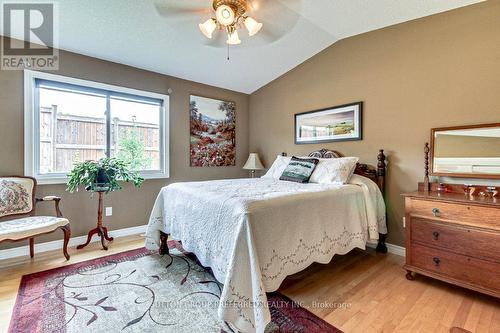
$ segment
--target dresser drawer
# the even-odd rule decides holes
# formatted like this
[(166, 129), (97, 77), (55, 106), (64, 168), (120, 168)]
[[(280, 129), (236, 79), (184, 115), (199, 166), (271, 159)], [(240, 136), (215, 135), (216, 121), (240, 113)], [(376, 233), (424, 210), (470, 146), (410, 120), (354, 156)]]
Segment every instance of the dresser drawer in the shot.
[(411, 265), (446, 277), (450, 277), (473, 285), (492, 290), (496, 292), (500, 292), (500, 264), (483, 260), (452, 253), (416, 244), (413, 244), (411, 248)]
[(468, 205), (442, 202), (427, 200), (412, 199), (409, 209), (410, 215), (415, 215), (432, 219), (437, 219), (450, 220), (462, 224), (495, 229), (500, 231), (500, 209), (498, 208)]
[(410, 223), (412, 241), (418, 242), (449, 250), (465, 255), (496, 261), (500, 263), (500, 232), (488, 231), (482, 231), (461, 226), (445, 224), (427, 219), (412, 217)]

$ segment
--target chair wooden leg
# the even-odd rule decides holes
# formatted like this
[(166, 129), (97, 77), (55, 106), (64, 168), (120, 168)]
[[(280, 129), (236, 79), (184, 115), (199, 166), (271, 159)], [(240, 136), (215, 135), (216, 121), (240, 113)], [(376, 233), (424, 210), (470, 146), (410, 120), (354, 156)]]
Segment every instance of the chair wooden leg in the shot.
[(66, 225), (60, 228), (63, 230), (64, 234), (63, 255), (64, 253), (65, 258), (68, 260), (70, 259), (70, 255), (68, 253), (67, 248), (71, 234), (71, 230), (69, 224)]
[(32, 259), (34, 256), (34, 238), (29, 238), (29, 242), (30, 256)]

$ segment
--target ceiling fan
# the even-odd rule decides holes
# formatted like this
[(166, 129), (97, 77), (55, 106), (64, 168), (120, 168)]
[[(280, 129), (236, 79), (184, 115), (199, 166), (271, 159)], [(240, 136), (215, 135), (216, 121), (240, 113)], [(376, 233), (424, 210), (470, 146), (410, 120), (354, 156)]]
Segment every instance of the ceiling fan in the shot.
[[(299, 15), (296, 11), (292, 10), (302, 0), (193, 0), (189, 1), (183, 0), (163, 0), (155, 5), (159, 14), (166, 17), (199, 16), (201, 22), (198, 27), (202, 34), (210, 40), (208, 45), (219, 47), (226, 45), (236, 45), (241, 44), (241, 32), (246, 30), (249, 37), (257, 36), (257, 38), (266, 42), (274, 42), (286, 34), (297, 22)], [(222, 39), (223, 35), (227, 37), (224, 43)], [(210, 16), (207, 20), (203, 17)]]
[(215, 12), (215, 18), (211, 18), (199, 25), (200, 30), (207, 38), (211, 39), (214, 31), (218, 28), (227, 32), (228, 37), (226, 43), (230, 45), (242, 44), (238, 34), (238, 28), (242, 22), (248, 31), (249, 36), (253, 36), (259, 32), (263, 25), (250, 16), (245, 15), (248, 9), (248, 5), (246, 0), (214, 0), (212, 5)]

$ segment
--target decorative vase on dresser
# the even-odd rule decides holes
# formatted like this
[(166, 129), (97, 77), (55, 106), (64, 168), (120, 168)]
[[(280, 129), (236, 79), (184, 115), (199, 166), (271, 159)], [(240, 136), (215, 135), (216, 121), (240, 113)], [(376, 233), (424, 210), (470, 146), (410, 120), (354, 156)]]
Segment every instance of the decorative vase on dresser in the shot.
[(425, 173), (424, 182), (420, 183), (416, 192), (403, 194), (405, 201), (406, 239), (406, 262), (404, 266), (407, 271), (407, 278), (412, 281), (417, 273), (500, 298), (500, 197), (496, 186), (461, 184), (459, 179), (455, 179), (453, 183), (429, 183), (429, 176), (453, 178), (476, 178), (481, 179), (475, 183), (492, 183), (491, 179), (500, 179), (500, 124), (491, 124), (431, 129), (431, 145), (425, 144)]

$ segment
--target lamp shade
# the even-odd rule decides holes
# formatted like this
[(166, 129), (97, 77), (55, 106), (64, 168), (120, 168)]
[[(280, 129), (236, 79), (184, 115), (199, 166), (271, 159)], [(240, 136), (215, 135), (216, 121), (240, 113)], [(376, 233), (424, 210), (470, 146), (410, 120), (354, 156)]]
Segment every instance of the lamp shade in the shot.
[(226, 43), (230, 45), (237, 45), (241, 43), (241, 39), (240, 41), (238, 34), (238, 31), (234, 30), (230, 35), (229, 33), (228, 38), (226, 42)]
[(212, 35), (216, 28), (216, 23), (214, 19), (210, 19), (208, 20), (202, 24), (199, 24), (199, 27), (202, 33), (208, 38), (212, 38)]
[(251, 17), (247, 17), (244, 22), (244, 24), (247, 29), (249, 33), (249, 36), (253, 36), (258, 33), (261, 29), (263, 25), (263, 24), (258, 22), (254, 19)]
[(250, 154), (247, 161), (243, 167), (243, 169), (250, 170), (259, 170), (264, 169), (264, 167), (260, 160), (260, 159), (257, 153), (250, 153)]

